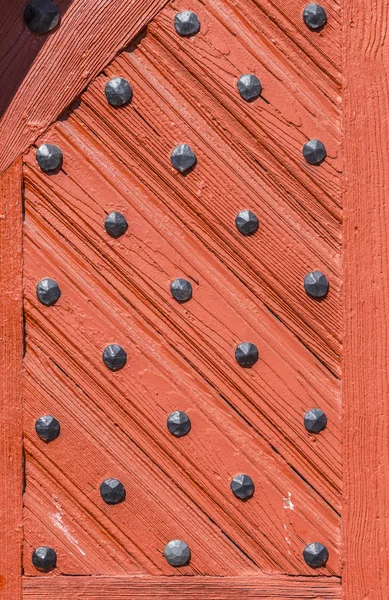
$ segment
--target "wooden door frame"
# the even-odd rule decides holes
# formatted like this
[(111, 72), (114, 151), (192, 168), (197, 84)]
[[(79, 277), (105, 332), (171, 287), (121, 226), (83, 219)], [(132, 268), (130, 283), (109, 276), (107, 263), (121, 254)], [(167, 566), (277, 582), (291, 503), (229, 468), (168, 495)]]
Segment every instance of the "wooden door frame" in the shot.
[[(12, 138), (15, 126), (22, 113), (17, 102), (2, 124), (2, 174), (0, 178), (2, 205), (0, 216), (0, 317), (1, 327), (0, 350), (2, 375), (0, 383), (0, 537), (3, 546), (0, 555), (0, 589), (4, 600), (21, 600), (22, 594), (31, 600), (71, 598), (81, 590), (84, 598), (152, 598), (170, 596), (193, 599), (211, 596), (227, 600), (243, 593), (250, 598), (306, 599), (342, 597), (346, 600), (383, 600), (388, 590), (388, 558), (389, 524), (386, 516), (389, 490), (388, 447), (386, 298), (389, 227), (386, 195), (388, 191), (386, 159), (389, 154), (389, 131), (386, 76), (389, 60), (384, 44), (388, 9), (382, 2), (371, 8), (365, 0), (342, 0), (344, 88), (343, 92), (344, 156), (343, 201), (344, 211), (343, 254), (344, 283), (343, 426), (344, 491), (343, 500), (343, 584), (341, 589), (337, 578), (274, 576), (227, 578), (186, 578), (184, 583), (176, 578), (102, 577), (22, 578), (22, 512), (23, 466), (21, 389), (23, 351), (22, 278), (22, 167), (21, 154), (50, 124), (72, 100), (68, 93), (61, 96), (61, 62), (49, 73), (44, 85), (55, 85), (61, 103), (32, 116), (40, 121), (36, 131), (27, 123), (17, 130), (16, 139)], [(116, 32), (105, 25), (107, 50), (102, 51), (89, 73), (76, 72), (69, 86), (74, 99), (112, 56), (134, 37), (167, 1), (143, 0), (138, 3), (138, 11), (127, 11), (125, 27)], [(115, 0), (114, 9), (125, 11), (129, 4), (124, 0)], [(98, 0), (77, 0), (78, 4), (90, 3), (90, 9), (98, 10)], [(42, 50), (42, 59), (56, 51), (49, 45)], [(24, 83), (16, 94), (21, 99), (28, 89)], [(71, 20), (66, 27), (75, 27)]]

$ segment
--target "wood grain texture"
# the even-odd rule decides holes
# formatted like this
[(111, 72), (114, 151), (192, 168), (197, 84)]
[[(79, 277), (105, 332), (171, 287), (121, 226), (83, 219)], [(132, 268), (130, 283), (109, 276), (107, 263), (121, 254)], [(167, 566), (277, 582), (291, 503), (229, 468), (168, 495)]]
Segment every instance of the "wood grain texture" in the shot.
[(113, 0), (108, 3), (100, 0), (59, 0), (57, 4), (62, 14), (60, 25), (48, 35), (38, 36), (31, 33), (24, 25), (23, 16), (26, 0), (16, 0), (2, 3), (2, 22), (0, 54), (0, 83), (4, 92), (0, 101), (0, 173), (40, 135), (44, 132), (47, 128), (116, 54), (138, 34), (165, 4), (168, 0), (137, 0), (133, 3), (126, 0)]
[(345, 213), (344, 242), (344, 310), (345, 329), (344, 362), (343, 430), (345, 477), (344, 506), (344, 584), (343, 597), (347, 600), (362, 598), (369, 600), (383, 600), (387, 598), (389, 583), (389, 565), (387, 555), (389, 540), (388, 506), (389, 502), (388, 403), (388, 316), (389, 310), (387, 289), (388, 271), (389, 210), (388, 205), (389, 179), (386, 161), (389, 154), (388, 95), (388, 70), (389, 66), (388, 35), (389, 8), (387, 3), (376, 4), (373, 12), (363, 1), (347, 0), (344, 4), (344, 141), (345, 163), (344, 193)]
[(23, 597), (29, 600), (102, 600), (108, 598), (112, 600), (151, 600), (174, 597), (178, 600), (235, 600), (240, 597), (258, 600), (337, 600), (341, 598), (340, 581), (335, 578), (315, 578), (289, 577), (273, 575), (269, 577), (260, 576), (254, 577), (226, 577), (222, 578), (202, 577), (187, 577), (182, 579), (154, 577), (97, 577), (47, 578), (23, 578)]
[(0, 595), (3, 600), (17, 600), (21, 599), (22, 551), (22, 497), (23, 475), (22, 446), (22, 412), (21, 389), (23, 346), (22, 287), (22, 162), (19, 158), (0, 178), (0, 364), (0, 538), (1, 542), (0, 563)]

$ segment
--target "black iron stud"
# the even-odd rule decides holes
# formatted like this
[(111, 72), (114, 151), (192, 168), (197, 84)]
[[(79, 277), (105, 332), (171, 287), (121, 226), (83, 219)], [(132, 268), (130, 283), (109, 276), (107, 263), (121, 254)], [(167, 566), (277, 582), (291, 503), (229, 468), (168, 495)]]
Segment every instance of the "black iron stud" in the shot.
[(236, 348), (235, 353), (235, 358), (239, 365), (245, 368), (249, 368), (253, 366), (257, 361), (259, 357), (257, 347), (252, 343), (248, 342), (244, 342), (239, 344)]
[(189, 433), (191, 427), (191, 423), (190, 419), (186, 413), (182, 411), (174, 411), (168, 416), (167, 421), (167, 425), (168, 429), (174, 436), (179, 437), (184, 436)]
[(256, 75), (250, 74), (244, 74), (239, 78), (238, 83), (238, 90), (242, 98), (247, 101), (252, 101), (258, 98), (262, 91), (262, 86), (260, 81)]
[(102, 482), (100, 486), (100, 491), (102, 499), (108, 504), (113, 505), (123, 502), (125, 498), (125, 489), (122, 483), (118, 480), (113, 478), (109, 478)]
[(178, 278), (171, 283), (170, 287), (171, 293), (174, 299), (178, 302), (182, 303), (186, 302), (191, 299), (192, 295), (192, 286), (190, 282), (182, 278)]
[(114, 238), (118, 238), (126, 232), (128, 228), (128, 224), (126, 218), (121, 213), (117, 212), (112, 212), (106, 217), (105, 224), (105, 228), (107, 232), (110, 236)]
[(310, 3), (304, 8), (303, 15), (303, 19), (308, 28), (314, 31), (320, 30), (325, 25), (327, 21), (327, 17), (325, 9), (320, 5), (316, 3)]
[(196, 156), (194, 152), (188, 144), (180, 144), (174, 148), (171, 154), (171, 163), (175, 169), (177, 169), (180, 173), (184, 173), (188, 171), (194, 167), (196, 163)]
[(200, 29), (200, 22), (197, 14), (192, 11), (183, 11), (176, 14), (174, 20), (174, 24), (176, 32), (181, 36), (186, 37), (192, 36), (198, 33)]
[(26, 6), (24, 12), (24, 20), (26, 25), (31, 32), (39, 34), (49, 33), (58, 23), (60, 15), (58, 8), (55, 3), (49, 0), (31, 0)]
[(309, 164), (316, 165), (321, 163), (325, 159), (326, 155), (326, 149), (323, 143), (316, 139), (312, 139), (304, 144), (303, 149), (303, 155), (305, 159)]
[(328, 559), (329, 555), (327, 548), (321, 543), (317, 542), (314, 542), (309, 544), (304, 548), (303, 555), (305, 561), (310, 567), (316, 568), (324, 566)]
[(129, 102), (132, 98), (132, 89), (128, 81), (121, 77), (115, 77), (108, 81), (105, 87), (105, 93), (108, 103), (112, 106), (122, 106)]
[(55, 567), (57, 558), (56, 552), (53, 548), (47, 547), (42, 546), (34, 550), (32, 557), (32, 562), (35, 568), (40, 571), (45, 572), (49, 572)]
[(325, 297), (328, 292), (329, 287), (329, 283), (326, 277), (322, 272), (316, 270), (307, 274), (304, 279), (304, 286), (306, 293), (310, 296), (314, 298), (321, 298)]
[(63, 157), (62, 151), (57, 146), (50, 144), (43, 144), (37, 149), (36, 153), (36, 157), (38, 164), (42, 171), (47, 172), (53, 171), (60, 167), (62, 163)]
[(57, 302), (61, 295), (61, 291), (56, 281), (50, 278), (44, 278), (38, 283), (36, 287), (36, 291), (37, 297), (40, 303), (49, 306), (53, 305)]
[(35, 424), (35, 428), (36, 432), (41, 439), (46, 442), (50, 442), (54, 440), (59, 436), (60, 430), (60, 425), (57, 419), (50, 415), (44, 415), (37, 419)]
[(189, 562), (191, 555), (190, 549), (187, 543), (181, 540), (172, 540), (167, 543), (164, 549), (164, 556), (167, 561), (171, 566), (178, 567), (186, 565)]
[(311, 433), (319, 433), (324, 430), (327, 424), (327, 419), (326, 415), (322, 410), (318, 408), (314, 408), (307, 411), (304, 416), (304, 424), (306, 429)]
[(235, 220), (236, 226), (239, 231), (242, 235), (247, 236), (254, 234), (258, 230), (259, 224), (258, 218), (251, 211), (247, 210), (243, 210), (237, 214)]
[(246, 474), (237, 474), (232, 480), (230, 486), (233, 493), (237, 498), (244, 499), (248, 499), (253, 495), (255, 486), (250, 476)]
[(120, 346), (116, 344), (110, 344), (104, 349), (103, 356), (103, 361), (106, 366), (112, 371), (117, 371), (121, 369), (125, 366), (127, 360), (127, 356), (125, 350)]

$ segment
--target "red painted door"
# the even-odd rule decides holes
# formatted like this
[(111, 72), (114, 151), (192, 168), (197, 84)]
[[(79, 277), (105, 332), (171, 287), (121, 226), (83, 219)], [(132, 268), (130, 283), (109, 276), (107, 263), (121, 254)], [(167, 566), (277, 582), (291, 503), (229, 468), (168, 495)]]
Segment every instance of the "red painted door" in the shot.
[[(1, 532), (5, 551), (0, 558), (0, 584), (7, 600), (130, 598), (270, 598), (288, 599), (384, 598), (387, 561), (384, 556), (374, 579), (364, 573), (385, 545), (384, 505), (387, 473), (383, 452), (385, 378), (382, 289), (384, 252), (384, 163), (372, 162), (370, 151), (385, 156), (374, 130), (374, 149), (366, 145), (370, 109), (357, 91), (362, 66), (374, 52), (359, 45), (368, 37), (360, 23), (352, 37), (355, 19), (365, 18), (363, 3), (344, 0), (342, 20), (338, 1), (315, 4), (242, 0), (110, 2), (33, 0), (5, 8), (3, 79), (11, 82), (2, 99), (0, 162), (3, 209), (1, 224), (2, 397)], [(369, 76), (379, 96), (381, 55)]]

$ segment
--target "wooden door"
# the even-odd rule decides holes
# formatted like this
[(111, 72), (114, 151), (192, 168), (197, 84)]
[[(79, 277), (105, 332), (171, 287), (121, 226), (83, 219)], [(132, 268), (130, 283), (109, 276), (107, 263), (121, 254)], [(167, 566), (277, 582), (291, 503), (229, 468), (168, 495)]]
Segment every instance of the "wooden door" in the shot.
[(386, 400), (386, 162), (387, 153), (386, 82), (386, 6), (369, 7), (360, 0), (323, 0), (320, 7), (297, 0), (123, 1), (71, 0), (28, 2), (19, 0), (2, 6), (0, 163), (2, 196), (0, 276), (1, 336), (0, 587), (4, 600), (70, 600), (183, 598), (228, 600), (242, 596), (265, 600), (385, 599), (388, 584), (386, 500), (388, 476)]

